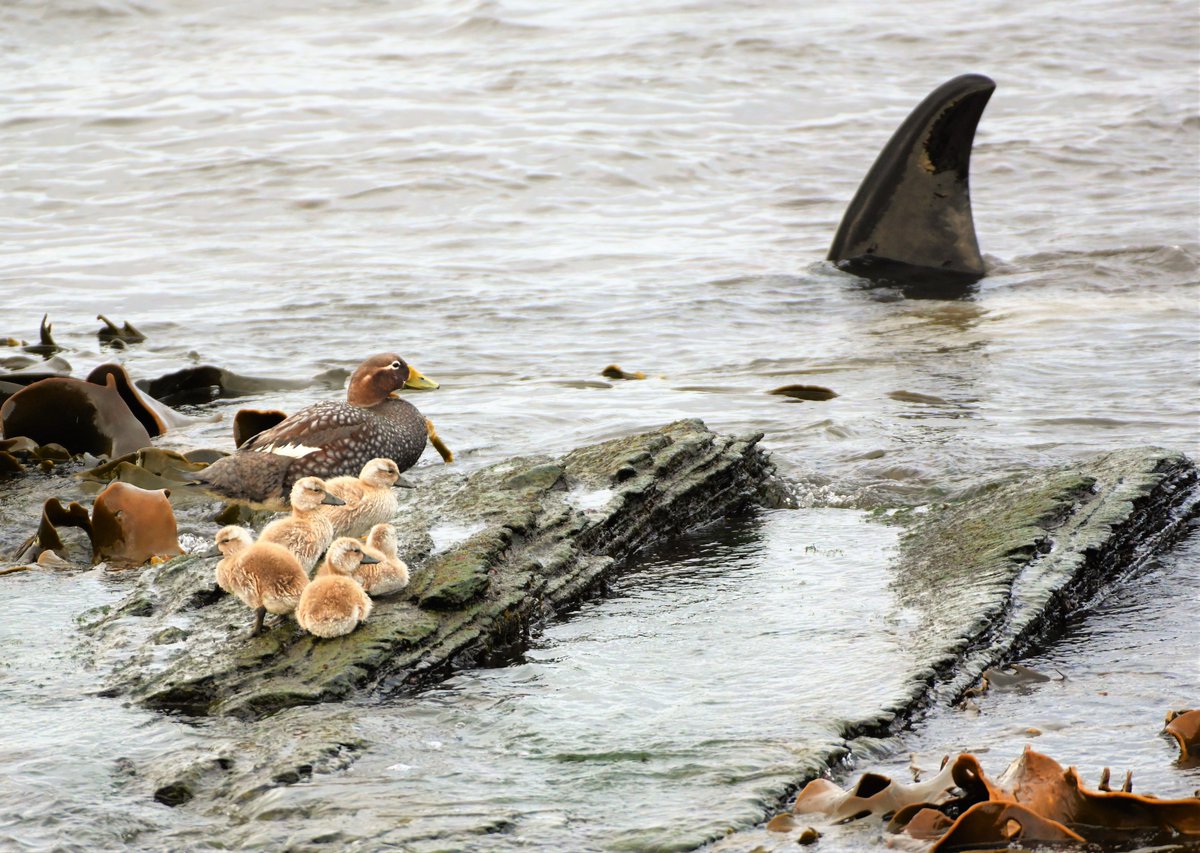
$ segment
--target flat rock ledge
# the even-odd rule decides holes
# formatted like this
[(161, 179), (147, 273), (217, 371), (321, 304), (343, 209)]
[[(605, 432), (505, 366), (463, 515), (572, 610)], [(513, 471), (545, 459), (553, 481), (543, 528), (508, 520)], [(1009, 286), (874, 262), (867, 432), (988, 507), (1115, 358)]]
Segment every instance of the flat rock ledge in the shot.
[(639, 549), (674, 537), (752, 505), (769, 490), (775, 469), (757, 443), (762, 434), (731, 438), (715, 434), (695, 419), (578, 449), (558, 458), (516, 458), (464, 475), (447, 471), (422, 481), (396, 519), (401, 554), (409, 563), (413, 581), (399, 597), (379, 599), (369, 621), (346, 638), (318, 639), (302, 632), (291, 618), (250, 639), (251, 611), (216, 587), (212, 576), (218, 557), (189, 555), (144, 571), (127, 597), (114, 607), (84, 614), (79, 620), (100, 670), (110, 669), (104, 692), (165, 711), (259, 719), (290, 707), (343, 699), (363, 689), (399, 690), (443, 677), (457, 667), (485, 661), (525, 642), (531, 627), (581, 598)]
[(892, 734), (933, 703), (952, 703), (980, 681), (983, 671), (1024, 657), (1054, 638), (1067, 622), (1111, 585), (1136, 573), (1187, 533), (1200, 510), (1200, 476), (1194, 463), (1182, 454), (1157, 448), (1138, 448), (1102, 454), (1070, 466), (1039, 470), (987, 484), (962, 500), (899, 515), (905, 525), (894, 582), (898, 601), (920, 612), (922, 624), (916, 635), (915, 656), (920, 663), (895, 704), (842, 725), (847, 754)]

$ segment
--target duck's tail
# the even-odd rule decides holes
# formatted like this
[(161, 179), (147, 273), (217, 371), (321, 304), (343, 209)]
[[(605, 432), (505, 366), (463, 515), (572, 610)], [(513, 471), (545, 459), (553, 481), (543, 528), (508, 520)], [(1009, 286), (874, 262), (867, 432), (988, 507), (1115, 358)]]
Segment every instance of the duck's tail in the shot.
[(287, 503), (290, 486), (289, 473), (295, 458), (267, 452), (241, 451), (222, 458), (193, 474), (193, 481), (204, 490), (227, 500), (259, 506), (276, 506)]

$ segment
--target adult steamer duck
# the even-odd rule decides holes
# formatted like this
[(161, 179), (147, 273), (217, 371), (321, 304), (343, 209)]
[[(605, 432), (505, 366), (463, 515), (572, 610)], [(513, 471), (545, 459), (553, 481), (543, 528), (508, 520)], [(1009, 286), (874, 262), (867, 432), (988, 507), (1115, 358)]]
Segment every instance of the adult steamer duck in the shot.
[(242, 442), (236, 451), (193, 475), (203, 488), (230, 501), (274, 508), (283, 506), (295, 481), (312, 475), (324, 479), (358, 474), (370, 459), (384, 458), (393, 460), (401, 472), (415, 465), (429, 440), (448, 463), (454, 456), (440, 440), (430, 421), (422, 416), (416, 407), (394, 394), (401, 389), (437, 389), (439, 384), (427, 378), (394, 353), (383, 353), (369, 357), (352, 373), (345, 401), (322, 402), (306, 407)]
[(844, 271), (882, 283), (900, 285), (908, 296), (942, 298), (964, 295), (986, 272), (975, 231), (969, 188), (970, 159), (977, 125), (995, 87), (994, 81), (978, 73), (955, 77), (935, 89), (912, 111), (883, 148), (847, 208), (826, 258)]

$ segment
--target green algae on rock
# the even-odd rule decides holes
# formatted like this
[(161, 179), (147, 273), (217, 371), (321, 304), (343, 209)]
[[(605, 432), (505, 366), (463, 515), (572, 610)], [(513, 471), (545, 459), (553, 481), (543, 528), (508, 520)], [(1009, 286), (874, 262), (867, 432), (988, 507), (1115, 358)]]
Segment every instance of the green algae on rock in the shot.
[(846, 738), (886, 736), (928, 703), (957, 700), (988, 669), (1028, 654), (1105, 587), (1136, 571), (1186, 533), (1189, 521), (1200, 511), (1200, 473), (1185, 455), (1158, 448), (1136, 448), (1097, 455), (1071, 465), (1028, 472), (989, 483), (963, 499), (898, 517), (908, 523), (896, 567), (896, 597), (919, 612), (923, 627), (915, 635), (918, 657), (927, 664), (913, 673), (906, 693), (892, 706), (843, 725)]
[[(325, 641), (302, 633), (290, 620), (249, 641), (242, 636), (239, 603), (219, 595), (213, 583), (213, 557), (184, 556), (142, 576), (128, 598), (85, 628), (103, 649), (120, 647), (108, 691), (128, 695), (149, 707), (201, 715), (220, 714), (256, 719), (292, 706), (340, 699), (381, 682), (392, 688), (414, 684), (496, 653), (526, 637), (531, 626), (571, 603), (637, 550), (735, 512), (755, 501), (774, 471), (756, 436), (717, 436), (698, 421), (681, 421), (657, 430), (581, 448), (558, 459), (512, 459), (466, 475), (442, 471), (422, 484), (418, 495), (396, 521), (403, 554), (413, 569), (412, 600), (379, 600), (369, 621), (349, 636)], [(429, 530), (453, 527), (459, 537), (435, 552)], [(153, 642), (168, 625), (185, 631), (187, 640), (170, 646)]]

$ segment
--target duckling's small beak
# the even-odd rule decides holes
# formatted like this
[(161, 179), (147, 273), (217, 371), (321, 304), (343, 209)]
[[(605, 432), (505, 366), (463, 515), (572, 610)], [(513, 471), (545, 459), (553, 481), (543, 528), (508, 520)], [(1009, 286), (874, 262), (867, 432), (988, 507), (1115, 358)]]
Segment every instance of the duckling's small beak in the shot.
[(408, 378), (404, 384), (405, 388), (416, 390), (433, 390), (440, 387), (438, 383), (427, 378), (410, 365)]
[(327, 492), (321, 504), (333, 505), (337, 506), (341, 505), (345, 505), (345, 501), (333, 494)]
[(417, 488), (416, 484), (406, 478), (402, 477), (399, 477), (394, 485), (396, 488), (411, 489)]
[(366, 565), (372, 564), (376, 564), (381, 562), (381, 560), (370, 555), (364, 552), (361, 560), (361, 564)]

